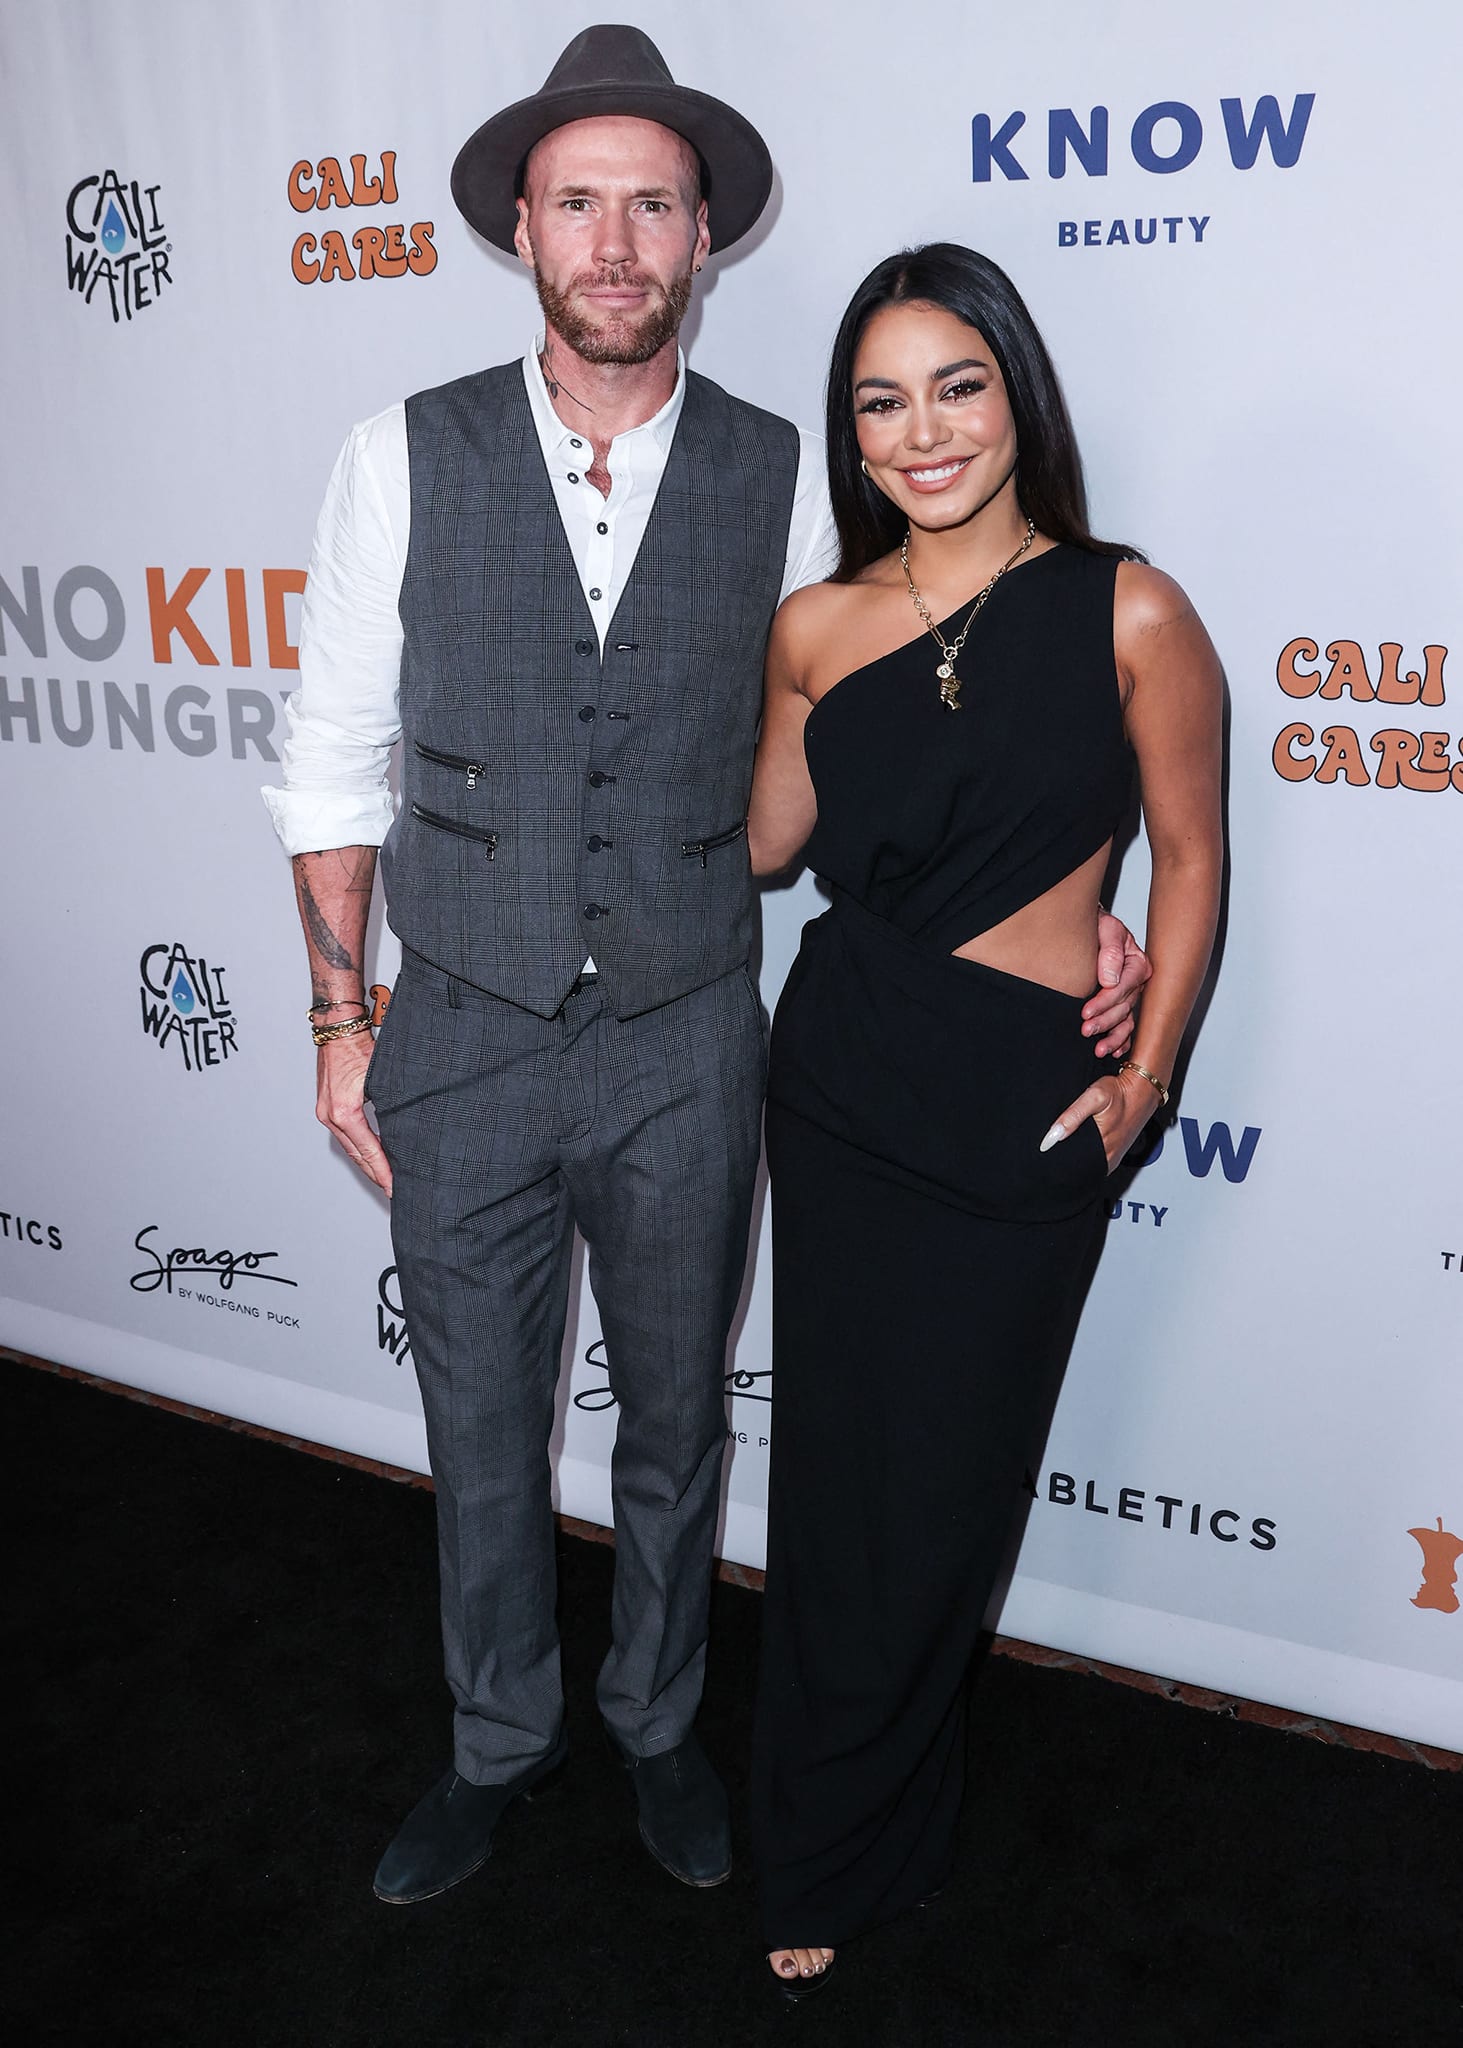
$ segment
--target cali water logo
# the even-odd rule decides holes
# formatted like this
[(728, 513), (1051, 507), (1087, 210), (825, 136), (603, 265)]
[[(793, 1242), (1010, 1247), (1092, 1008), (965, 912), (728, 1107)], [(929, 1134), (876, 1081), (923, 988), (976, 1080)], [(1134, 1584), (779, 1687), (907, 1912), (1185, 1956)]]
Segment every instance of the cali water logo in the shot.
[(186, 1071), (195, 1072), (224, 1063), (237, 1049), (235, 1015), (223, 989), (224, 969), (190, 953), (180, 942), (153, 944), (142, 953), (139, 965), (143, 1029), (162, 1048), (175, 1047)]
[(159, 184), (143, 187), (136, 178), (125, 183), (111, 168), (78, 181), (66, 201), (66, 256), (69, 289), (91, 304), (103, 285), (114, 323), (132, 320), (136, 313), (156, 303), (164, 286), (173, 284), (169, 261), (172, 248), (158, 205)]
[(386, 1267), (379, 1276), (377, 1309), (378, 1349), (389, 1353), (398, 1366), (409, 1362), (412, 1356), (411, 1338), (400, 1293), (397, 1266)]

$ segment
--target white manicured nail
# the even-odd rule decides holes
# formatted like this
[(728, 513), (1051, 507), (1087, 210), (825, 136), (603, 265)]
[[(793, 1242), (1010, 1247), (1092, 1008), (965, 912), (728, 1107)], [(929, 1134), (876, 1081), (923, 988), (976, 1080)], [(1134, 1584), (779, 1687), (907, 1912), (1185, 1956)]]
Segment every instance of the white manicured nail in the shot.
[(1039, 1148), (1040, 1152), (1045, 1153), (1067, 1137), (1068, 1133), (1060, 1121), (1052, 1126), (1042, 1140)]

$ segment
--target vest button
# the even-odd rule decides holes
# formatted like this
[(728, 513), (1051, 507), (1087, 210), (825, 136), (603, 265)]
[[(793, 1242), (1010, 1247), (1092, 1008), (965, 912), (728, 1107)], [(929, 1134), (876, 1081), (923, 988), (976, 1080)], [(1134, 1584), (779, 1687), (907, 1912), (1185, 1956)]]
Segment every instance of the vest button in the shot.
[(596, 710), (594, 706), (587, 705), (580, 708), (577, 715), (580, 721), (587, 723), (592, 722), (596, 716)]
[(608, 784), (612, 784), (617, 780), (614, 776), (598, 770), (588, 772), (587, 779), (591, 787), (599, 789)]
[(577, 654), (585, 657), (593, 652), (593, 643), (587, 639), (582, 638), (575, 640), (574, 649)]
[(600, 835), (595, 834), (590, 836), (586, 843), (588, 850), (596, 853), (604, 849), (610, 843)]
[(584, 917), (589, 920), (595, 920), (608, 913), (605, 907), (592, 903), (585, 906), (583, 912)]

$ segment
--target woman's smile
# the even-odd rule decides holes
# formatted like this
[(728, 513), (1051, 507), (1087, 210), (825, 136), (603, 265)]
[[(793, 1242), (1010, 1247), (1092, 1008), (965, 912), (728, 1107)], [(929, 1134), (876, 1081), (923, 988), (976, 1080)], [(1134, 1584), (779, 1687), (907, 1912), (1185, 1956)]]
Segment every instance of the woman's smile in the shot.
[(962, 474), (975, 457), (971, 455), (952, 459), (938, 465), (905, 466), (900, 473), (911, 488), (923, 493), (942, 490)]

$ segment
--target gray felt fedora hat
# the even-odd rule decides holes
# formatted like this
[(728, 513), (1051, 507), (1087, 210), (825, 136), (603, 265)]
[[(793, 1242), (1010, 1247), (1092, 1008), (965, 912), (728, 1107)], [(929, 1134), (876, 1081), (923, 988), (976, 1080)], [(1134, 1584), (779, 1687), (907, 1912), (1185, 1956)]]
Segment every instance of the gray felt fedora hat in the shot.
[(696, 150), (702, 162), (712, 246), (723, 250), (745, 235), (761, 214), (771, 190), (773, 172), (768, 148), (753, 126), (725, 102), (676, 84), (654, 43), (636, 27), (605, 24), (584, 29), (562, 53), (539, 92), (512, 105), (485, 122), (459, 150), (450, 179), (453, 199), (472, 227), (490, 242), (511, 254), (524, 161), (541, 137), (567, 123), (603, 115), (629, 115), (657, 122), (684, 137)]

